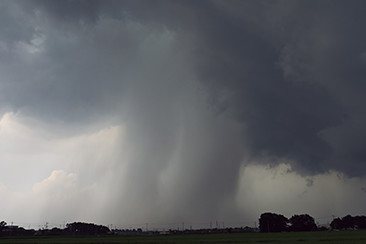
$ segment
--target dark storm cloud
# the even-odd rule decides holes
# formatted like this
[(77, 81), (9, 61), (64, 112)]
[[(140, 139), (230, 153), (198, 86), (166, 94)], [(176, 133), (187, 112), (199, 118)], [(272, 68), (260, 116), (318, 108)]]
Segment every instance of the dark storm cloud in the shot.
[[(41, 89), (45, 100), (54, 100), (52, 107), (83, 103), (98, 106), (100, 91), (107, 86), (107, 93), (113, 88), (121, 89), (121, 80), (116, 82), (114, 77), (105, 79), (107, 74), (123, 68), (127, 73), (129, 63), (116, 65), (115, 61), (129, 60), (130, 65), (137, 53), (136, 48), (139, 40), (135, 33), (126, 33), (126, 29), (119, 29), (122, 34), (114, 36), (99, 36), (91, 33), (103, 17), (121, 20), (121, 23), (131, 20), (152, 29), (168, 28), (183, 36), (185, 34), (193, 36), (189, 44), (193, 46), (197, 74), (211, 96), (212, 106), (224, 116), (231, 116), (243, 125), (243, 139), (255, 160), (262, 161), (264, 156), (269, 159), (290, 160), (297, 169), (312, 172), (320, 172), (330, 169), (339, 169), (351, 174), (363, 172), (362, 165), (364, 160), (361, 130), (347, 128), (346, 124), (365, 119), (363, 115), (363, 96), (365, 71), (365, 35), (358, 30), (365, 20), (363, 16), (364, 3), (355, 0), (350, 3), (321, 1), (202, 1), (198, 3), (193, 1), (157, 1), (153, 3), (148, 1), (112, 1), (108, 3), (97, 1), (34, 1), (25, 5), (41, 12), (54, 24), (46, 27), (56, 29), (46, 42), (47, 59), (57, 61), (59, 67), (45, 67), (53, 76), (62, 77), (63, 81), (54, 81), (54, 85), (44, 84), (39, 88), (33, 83), (24, 90)], [(333, 141), (335, 136), (344, 138), (346, 145)], [(354, 167), (343, 167), (343, 161), (354, 161)], [(88, 67), (89, 59), (95, 59), (95, 63)], [(88, 110), (87, 106), (80, 105), (79, 110)], [(27, 103), (32, 105), (32, 99), (28, 98)], [(42, 69), (38, 66), (29, 69)], [(106, 69), (106, 61), (110, 66)]]
[(364, 175), (365, 169), (364, 130), (361, 125), (365, 120), (365, 98), (362, 94), (365, 84), (365, 34), (359, 31), (366, 19), (362, 13), (366, 7), (362, 1), (353, 1), (349, 3), (322, 1), (218, 1), (211, 7), (195, 6), (194, 11), (198, 16), (199, 24), (187, 28), (196, 33), (198, 46), (196, 50), (197, 72), (211, 94), (216, 108), (226, 115), (232, 116), (243, 124), (243, 138), (255, 161), (277, 158), (277, 162), (290, 160), (295, 169), (306, 174), (321, 172), (331, 169), (340, 170), (351, 175)]
[[(142, 3), (130, 2), (124, 3), (124, 11), (141, 23), (161, 25), (181, 33), (188, 33), (193, 36), (193, 48), (197, 74), (211, 96), (212, 106), (223, 116), (229, 116), (243, 124), (243, 141), (255, 161), (272, 162), (290, 161), (295, 169), (306, 174), (320, 173), (332, 169), (340, 170), (352, 175), (363, 175), (364, 149), (361, 142), (365, 139), (361, 128), (355, 129), (353, 124), (363, 120), (363, 97), (360, 91), (364, 90), (364, 34), (358, 31), (365, 21), (362, 12), (365, 8), (364, 3), (357, 1), (349, 3), (321, 1), (218, 1), (210, 2), (202, 1), (198, 4), (194, 2), (186, 1), (169, 2), (159, 1), (148, 7)], [(346, 161), (353, 161), (353, 166), (347, 165)], [(334, 135), (339, 138), (333, 140)]]
[(35, 7), (36, 10), (47, 14), (50, 19), (59, 23), (65, 22), (72, 25), (76, 25), (86, 23), (95, 23), (99, 17), (99, 1), (92, 0), (88, 1), (80, 0), (76, 1), (72, 0), (60, 1), (34, 1), (30, 1), (25, 3), (25, 7)]
[(214, 28), (204, 40), (208, 44), (204, 48), (203, 54), (204, 58), (201, 62), (199, 72), (202, 76), (203, 82), (215, 93), (214, 102), (223, 113), (232, 116), (244, 125), (243, 137), (255, 157), (266, 156), (292, 160), (301, 167), (315, 171), (322, 171), (322, 165), (328, 158), (330, 149), (324, 141), (318, 134), (322, 130), (339, 123), (343, 117), (340, 105), (327, 90), (320, 86), (311, 82), (296, 83), (292, 80), (285, 79), (282, 71), (279, 66), (279, 60), (281, 49), (275, 45), (277, 40), (269, 35), (263, 35), (262, 30), (255, 28), (244, 21), (238, 22), (232, 19), (232, 15), (226, 15), (220, 18), (220, 15), (214, 18), (218, 22), (213, 24)]
[[(82, 2), (63, 2), (59, 7), (59, 2), (55, 1), (24, 2), (23, 9), (18, 5), (16, 15), (10, 17), (15, 18), (23, 17), (24, 28), (28, 27), (26, 36), (20, 28), (19, 38), (8, 40), (3, 50), (1, 58), (4, 82), (2, 92), (2, 100), (11, 107), (48, 119), (52, 118), (59, 119), (69, 122), (86, 121), (109, 113), (116, 107), (112, 108), (110, 102), (117, 96), (123, 96), (123, 89), (131, 72), (137, 72), (134, 68), (135, 60), (139, 58), (137, 48), (142, 39), (149, 35), (149, 31), (139, 30), (126, 24), (108, 20), (99, 22), (98, 27), (95, 22), (99, 14), (91, 1), (87, 4)], [(33, 10), (24, 15), (24, 9)]]
[(365, 35), (358, 31), (366, 20), (362, 13), (366, 5), (358, 0), (350, 3), (321, 1), (238, 1), (218, 2), (212, 6), (195, 6), (193, 11), (199, 21), (195, 26), (184, 27), (195, 33), (197, 48), (197, 73), (213, 98), (213, 103), (223, 116), (231, 116), (243, 124), (243, 139), (255, 161), (273, 162), (290, 161), (295, 169), (306, 174), (320, 173), (330, 169), (340, 170), (351, 175), (364, 175), (364, 145), (360, 142), (365, 140), (360, 124), (364, 119), (364, 96), (359, 92), (364, 90), (365, 71), (364, 66)]
[[(112, 218), (120, 202), (124, 203), (123, 214), (154, 214), (148, 207), (163, 204), (166, 218), (176, 219), (175, 209), (182, 209), (176, 214), (189, 215), (190, 209), (197, 208), (189, 217), (219, 216), (221, 207), (233, 208), (233, 199), (237, 189), (240, 167), (248, 163), (269, 164), (290, 163), (296, 172), (310, 175), (336, 169), (352, 176), (364, 176), (366, 172), (365, 163), (365, 95), (366, 35), (361, 31), (366, 19), (364, 12), (366, 4), (361, 1), (288, 1), (32, 1), (4, 2), (11, 11), (4, 11), (0, 26), (6, 33), (0, 42), (1, 104), (51, 123), (62, 121), (70, 134), (92, 123), (107, 120), (106, 124), (125, 124), (128, 144), (129, 160), (123, 167), (118, 161), (106, 163), (116, 172), (111, 181), (116, 186), (132, 186), (122, 190), (111, 187), (110, 197), (118, 200), (109, 202)], [(125, 178), (119, 179), (124, 170), (128, 173)], [(236, 210), (230, 210), (225, 214), (233, 214)], [(9, 28), (11, 23), (20, 28)]]

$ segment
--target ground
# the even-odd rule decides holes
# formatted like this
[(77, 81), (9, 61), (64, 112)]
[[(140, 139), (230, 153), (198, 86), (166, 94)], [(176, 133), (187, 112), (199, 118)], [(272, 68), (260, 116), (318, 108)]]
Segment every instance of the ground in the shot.
[(6, 243), (43, 244), (76, 244), (80, 243), (99, 244), (107, 244), (118, 243), (125, 244), (129, 243), (138, 244), (149, 244), (153, 243), (178, 244), (188, 243), (195, 244), (203, 243), (207, 244), (214, 243), (269, 243), (273, 244), (280, 243), (300, 243), (304, 244), (311, 243), (321, 243), (325, 244), (330, 243), (340, 243), (345, 244), (349, 243), (356, 244), (366, 243), (366, 231), (325, 231), (321, 232), (284, 233), (243, 233), (223, 234), (173, 235), (134, 236), (116, 236), (94, 237), (28, 237), (0, 238), (0, 244)]

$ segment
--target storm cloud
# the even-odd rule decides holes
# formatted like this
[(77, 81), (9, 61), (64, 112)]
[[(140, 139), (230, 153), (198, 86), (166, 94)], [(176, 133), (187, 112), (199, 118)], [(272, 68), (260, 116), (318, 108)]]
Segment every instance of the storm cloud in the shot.
[[(270, 194), (262, 187), (275, 184), (269, 180), (252, 186), (253, 175), (273, 175), (276, 170), (286, 169), (277, 182), (300, 182), (293, 197), (299, 199), (319, 197), (319, 205), (325, 206), (322, 192), (330, 189), (318, 186), (327, 179), (337, 185), (340, 193), (354, 186), (351, 198), (362, 192), (366, 171), (365, 138), (365, 95), (366, 35), (361, 31), (366, 19), (366, 4), (361, 1), (183, 1), (80, 1), (1, 1), (0, 73), (1, 154), (3, 194), (15, 199), (37, 198), (40, 203), (33, 206), (40, 218), (28, 221), (42, 221), (46, 218), (59, 222), (73, 217), (118, 224), (153, 222), (196, 221), (252, 219), (267, 207), (255, 208), (255, 198), (283, 212), (277, 199), (262, 197)], [(340, 201), (339, 205), (329, 210), (324, 207), (308, 209), (319, 216), (347, 212), (347, 203)], [(10, 191), (28, 192), (16, 197)], [(355, 203), (351, 209), (358, 213), (360, 207)], [(29, 176), (21, 170), (26, 168), (33, 171)], [(55, 213), (53, 205), (64, 210)], [(53, 197), (47, 197), (51, 191), (58, 193)], [(279, 189), (271, 191), (281, 196)]]

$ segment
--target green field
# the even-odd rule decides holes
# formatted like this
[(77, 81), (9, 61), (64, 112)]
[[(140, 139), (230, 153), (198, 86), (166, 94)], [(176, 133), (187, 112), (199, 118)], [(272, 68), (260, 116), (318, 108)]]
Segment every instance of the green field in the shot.
[(207, 244), (212, 243), (292, 243), (326, 243), (348, 243), (357, 244), (366, 243), (366, 231), (325, 231), (323, 232), (286, 233), (246, 233), (224, 234), (202, 234), (194, 235), (190, 234), (184, 235), (173, 235), (133, 236), (116, 236), (94, 237), (32, 237), (0, 238), (0, 243), (4, 243), (45, 244), (62, 244), (85, 243), (98, 244), (119, 243), (150, 244), (155, 243), (178, 244), (189, 243), (194, 244), (203, 243)]

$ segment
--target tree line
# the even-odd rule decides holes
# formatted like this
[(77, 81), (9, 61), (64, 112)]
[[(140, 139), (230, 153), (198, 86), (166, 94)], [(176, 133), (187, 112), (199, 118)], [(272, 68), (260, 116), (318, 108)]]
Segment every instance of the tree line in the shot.
[(366, 216), (354, 216), (348, 215), (342, 218), (336, 218), (332, 221), (330, 225), (332, 229), (336, 229), (340, 230), (347, 229), (366, 229)]
[[(170, 234), (199, 233), (224, 233), (247, 232), (255, 232), (259, 230), (261, 232), (295, 232), (312, 231), (329, 230), (329, 228), (317, 226), (313, 217), (307, 214), (293, 215), (290, 219), (280, 214), (267, 212), (261, 214), (259, 220), (259, 228), (249, 228), (251, 227), (239, 228), (211, 229), (191, 230), (169, 231)], [(64, 229), (56, 228), (48, 229), (47, 227), (39, 230), (27, 229), (12, 225), (8, 226), (6, 222), (2, 221), (0, 223), (0, 236), (23, 236), (42, 235), (46, 236), (59, 235), (94, 235), (127, 234), (131, 234), (131, 230), (127, 231), (121, 230), (111, 230), (107, 227), (102, 225), (98, 225), (91, 223), (76, 222), (67, 224)], [(342, 218), (334, 218), (329, 227), (333, 230), (356, 229), (366, 229), (366, 216), (354, 216), (348, 215)], [(133, 234), (146, 234), (140, 229), (136, 230), (133, 230)], [(155, 232), (151, 234), (159, 234), (159, 232)]]
[[(266, 212), (266, 213), (261, 214), (259, 221), (259, 228), (260, 232), (283, 232), (288, 231), (299, 232), (308, 231), (329, 230), (325, 227), (319, 227), (315, 222), (314, 218), (307, 214), (294, 215), (289, 219), (284, 216), (280, 214)], [(335, 230), (356, 229), (366, 229), (366, 216), (354, 216), (348, 215), (342, 218), (335, 218), (330, 224), (330, 228)]]
[(31, 229), (26, 229), (22, 227), (14, 226), (12, 225), (8, 226), (6, 222), (2, 221), (0, 223), (0, 236), (29, 236), (36, 235), (43, 236), (66, 235), (105, 235), (110, 233), (110, 229), (107, 227), (102, 225), (98, 225), (91, 223), (75, 222), (66, 224), (66, 228), (63, 229), (55, 227), (51, 229), (46, 228), (37, 230)]

